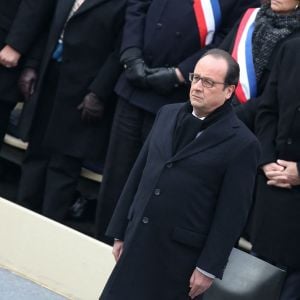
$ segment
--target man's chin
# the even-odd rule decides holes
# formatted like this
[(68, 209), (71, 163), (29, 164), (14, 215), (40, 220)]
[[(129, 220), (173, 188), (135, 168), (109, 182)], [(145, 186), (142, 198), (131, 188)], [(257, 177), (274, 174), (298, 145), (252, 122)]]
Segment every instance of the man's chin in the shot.
[(192, 106), (195, 108), (201, 108), (204, 106), (204, 102), (203, 99), (199, 98), (195, 98), (190, 101)]

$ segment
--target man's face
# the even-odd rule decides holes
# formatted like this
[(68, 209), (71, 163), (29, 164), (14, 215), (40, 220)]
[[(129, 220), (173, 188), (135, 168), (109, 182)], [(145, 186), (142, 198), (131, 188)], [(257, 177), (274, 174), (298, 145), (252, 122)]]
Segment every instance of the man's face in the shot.
[(196, 114), (200, 117), (206, 116), (213, 111), (224, 104), (227, 99), (229, 99), (234, 91), (234, 85), (226, 86), (223, 84), (226, 76), (228, 66), (226, 61), (222, 58), (216, 58), (210, 55), (208, 55), (199, 60), (194, 70), (194, 74), (199, 77), (207, 79), (216, 83), (211, 87), (204, 87), (201, 79), (197, 82), (192, 82), (190, 92), (190, 102), (193, 107)]

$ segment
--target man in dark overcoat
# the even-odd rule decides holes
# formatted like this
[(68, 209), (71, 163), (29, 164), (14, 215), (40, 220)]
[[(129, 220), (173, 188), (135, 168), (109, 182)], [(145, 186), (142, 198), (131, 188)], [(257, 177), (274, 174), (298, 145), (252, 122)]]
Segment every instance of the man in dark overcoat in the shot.
[[(43, 214), (56, 220), (63, 220), (75, 195), (83, 159), (96, 160), (104, 159), (114, 105), (114, 99), (113, 88), (120, 73), (119, 54), (119, 46), (124, 12), (125, 0), (58, 0), (45, 51), (39, 71), (39, 78), (36, 91), (25, 107), (21, 127), (23, 139), (29, 136), (29, 145), (23, 165), (19, 193), (19, 202), (32, 209), (40, 209), (42, 204)], [(24, 80), (26, 85), (26, 71), (20, 82)]]
[(152, 129), (131, 172), (106, 233), (115, 238), (113, 250), (117, 263), (100, 298), (102, 300), (130, 299), (157, 300), (168, 300), (201, 299), (201, 295), (211, 284), (214, 277), (221, 278), (229, 255), (243, 228), (252, 200), (252, 194), (259, 155), (259, 145), (257, 139), (235, 115), (229, 101), (238, 81), (239, 67), (229, 54), (222, 50), (214, 49), (209, 51), (199, 60), (191, 77), (190, 103), (173, 104), (165, 106), (159, 111)]
[(17, 80), (20, 74), (21, 67), (23, 62), (23, 58), (34, 45), (39, 38), (51, 15), (53, 3), (52, 0), (47, 1), (35, 0), (0, 0), (0, 148), (7, 129), (10, 114), (16, 103), (22, 99), (17, 87)]
[(188, 100), (188, 73), (192, 71), (197, 61), (206, 50), (218, 46), (235, 22), (247, 8), (259, 5), (259, 0), (199, 0), (195, 1), (187, 0), (155, 0), (151, 1), (129, 0), (127, 8), (121, 52), (121, 61), (125, 69), (120, 78), (115, 89), (119, 97), (113, 125), (98, 203), (96, 222), (96, 238), (102, 238), (115, 206), (129, 174), (131, 168), (153, 123), (156, 113), (162, 105)]

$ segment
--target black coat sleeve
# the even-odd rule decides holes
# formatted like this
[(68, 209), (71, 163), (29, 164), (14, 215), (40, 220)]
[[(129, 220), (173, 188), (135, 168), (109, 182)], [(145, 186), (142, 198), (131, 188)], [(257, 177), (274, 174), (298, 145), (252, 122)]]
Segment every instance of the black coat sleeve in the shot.
[(143, 48), (143, 44), (145, 25), (146, 16), (150, 5), (152, 1), (150, 0), (128, 0), (127, 4), (126, 15), (126, 22), (124, 27), (124, 31), (122, 44), (121, 51), (122, 52), (128, 48), (135, 47), (142, 49)]
[(300, 68), (298, 62), (298, 55), (300, 48), (300, 38), (296, 37), (283, 44), (278, 53), (268, 81), (262, 95), (258, 98), (259, 102), (255, 123), (255, 132), (262, 146), (262, 150), (261, 165), (275, 161), (278, 157), (278, 153), (285, 153), (289, 147), (294, 145), (286, 145), (292, 134), (295, 138), (295, 146), (297, 146), (297, 141), (299, 134), (299, 118), (297, 113), (300, 107), (299, 100), (300, 86), (299, 88), (298, 79), (300, 75)]
[(211, 225), (209, 233), (207, 237), (205, 245), (198, 259), (197, 266), (201, 269), (212, 274), (219, 278), (222, 278), (223, 272), (227, 263), (231, 250), (240, 236), (247, 220), (247, 216), (251, 206), (256, 173), (260, 152), (258, 140), (254, 139), (247, 143), (237, 152), (233, 154), (228, 165), (220, 190), (214, 216)]
[(115, 19), (119, 21), (115, 23), (114, 32), (111, 33), (115, 36), (114, 48), (108, 56), (106, 60), (100, 69), (97, 75), (90, 85), (89, 90), (93, 92), (104, 102), (109, 101), (113, 92), (114, 87), (119, 76), (122, 70), (121, 65), (119, 61), (119, 56), (121, 40), (123, 23), (124, 23), (124, 7), (125, 6), (121, 5), (118, 10), (117, 16)]
[(22, 54), (24, 54), (31, 48), (38, 36), (43, 30), (45, 26), (49, 23), (53, 13), (56, 0), (49, 0), (45, 1), (41, 0), (23, 0), (19, 7), (13, 23), (7, 36), (5, 42), (13, 48)]

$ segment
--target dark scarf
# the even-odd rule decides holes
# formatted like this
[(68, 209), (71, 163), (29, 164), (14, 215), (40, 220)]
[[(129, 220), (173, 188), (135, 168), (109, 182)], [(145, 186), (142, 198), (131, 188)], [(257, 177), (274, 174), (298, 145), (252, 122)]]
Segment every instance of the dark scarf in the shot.
[(255, 26), (253, 34), (253, 55), (257, 81), (259, 81), (263, 72), (263, 71), (267, 64), (274, 48), (277, 43), (289, 35), (294, 31), (300, 27), (300, 10), (298, 9), (294, 11), (288, 15), (283, 15), (273, 12), (270, 7), (270, 4), (265, 4), (261, 6), (261, 7), (256, 17), (255, 22)]
[(176, 126), (174, 131), (173, 146), (173, 152), (174, 154), (183, 148), (188, 144), (194, 140), (199, 132), (205, 129), (215, 123), (229, 113), (232, 109), (230, 101), (226, 101), (223, 105), (219, 107), (211, 113), (203, 120), (200, 119), (192, 115), (193, 108), (189, 102), (185, 104), (179, 112), (177, 117)]

